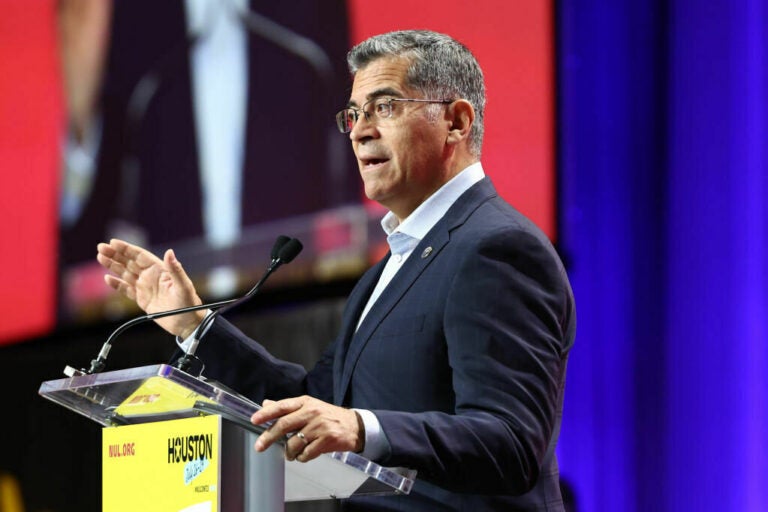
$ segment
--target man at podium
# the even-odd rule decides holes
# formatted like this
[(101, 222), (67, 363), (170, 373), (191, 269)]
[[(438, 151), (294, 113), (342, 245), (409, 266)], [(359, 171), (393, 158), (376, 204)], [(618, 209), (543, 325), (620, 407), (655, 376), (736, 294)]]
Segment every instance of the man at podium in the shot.
[[(251, 419), (256, 424), (275, 422), (255, 443), (259, 452), (289, 433), (285, 457), (303, 462), (332, 451), (354, 451), (384, 466), (403, 466), (418, 470), (418, 479), (409, 495), (350, 498), (344, 505), (346, 510), (563, 510), (555, 448), (559, 433), (568, 353), (575, 335), (575, 305), (565, 270), (550, 242), (534, 224), (499, 197), (480, 164), (485, 96), (482, 71), (469, 49), (448, 36), (428, 31), (401, 31), (374, 36), (351, 49), (347, 59), (354, 80), (348, 105), (335, 116), (339, 130), (350, 138), (367, 196), (389, 209), (382, 222), (391, 251), (362, 277), (349, 297), (339, 335), (312, 370), (276, 358), (221, 317), (213, 321), (197, 354), (206, 364), (206, 374), (264, 405)], [(114, 240), (98, 246), (98, 261), (111, 272), (104, 280), (149, 313), (202, 303), (172, 249), (162, 259), (137, 246)], [(202, 311), (157, 320), (164, 329), (185, 340), (191, 337), (206, 316)]]

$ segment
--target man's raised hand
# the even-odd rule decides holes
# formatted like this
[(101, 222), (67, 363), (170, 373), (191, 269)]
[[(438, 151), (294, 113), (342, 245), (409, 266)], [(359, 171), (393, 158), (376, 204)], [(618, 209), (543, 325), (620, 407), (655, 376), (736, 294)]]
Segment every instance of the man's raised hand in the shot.
[[(109, 243), (100, 243), (97, 247), (97, 261), (111, 273), (104, 276), (105, 282), (111, 287), (137, 303), (139, 307), (148, 313), (154, 313), (184, 307), (202, 304), (191, 280), (176, 257), (172, 249), (167, 249), (162, 260), (144, 248), (113, 238)], [(185, 338), (189, 336), (201, 321), (206, 313), (199, 311), (180, 315), (171, 316), (155, 321), (164, 329), (172, 334)]]

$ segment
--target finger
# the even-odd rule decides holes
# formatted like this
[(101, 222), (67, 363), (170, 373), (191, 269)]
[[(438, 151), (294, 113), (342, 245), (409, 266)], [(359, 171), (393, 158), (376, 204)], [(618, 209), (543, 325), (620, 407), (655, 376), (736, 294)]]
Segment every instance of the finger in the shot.
[[(118, 255), (127, 259), (135, 259), (143, 255), (152, 254), (143, 248), (120, 239), (113, 239), (110, 240), (109, 245), (115, 250)], [(156, 256), (152, 255), (156, 258)]]
[(163, 266), (163, 261), (159, 257), (145, 249), (136, 246), (132, 246), (133, 248), (127, 253), (129, 257), (128, 258), (129, 263), (135, 263), (137, 267), (142, 269), (157, 265)]
[(129, 265), (133, 267), (130, 271), (136, 274), (141, 270), (121, 253), (113, 247), (104, 243), (98, 245), (97, 261), (103, 266), (115, 274), (120, 275), (128, 269)]
[(106, 284), (121, 293), (122, 293), (131, 300), (135, 300), (136, 296), (135, 292), (135, 288), (123, 280), (108, 274), (104, 276)]
[(97, 244), (97, 254), (102, 255), (106, 257), (111, 258), (115, 255), (116, 251), (109, 243), (101, 243)]
[(251, 422), (257, 425), (262, 424), (280, 418), (301, 408), (304, 402), (303, 398), (290, 398), (277, 401), (264, 400), (262, 404), (262, 408), (255, 412), (251, 417)]
[(306, 445), (296, 454), (295, 459), (300, 462), (306, 462), (314, 459), (323, 454), (338, 451), (353, 451), (349, 446), (351, 442), (350, 440), (344, 440), (335, 435), (331, 435), (318, 425), (314, 428), (312, 422), (302, 429), (304, 436), (307, 441)]
[(309, 439), (303, 432), (300, 431), (290, 437), (285, 444), (285, 459), (291, 461), (296, 460), (308, 447), (311, 441)]
[(106, 284), (112, 288), (116, 290), (119, 290), (120, 285), (123, 281), (110, 274), (106, 274), (103, 276)]
[[(290, 461), (294, 460), (305, 450), (309, 443), (306, 438), (302, 439), (296, 435), (292, 435), (285, 440), (284, 447), (285, 458)], [(258, 452), (264, 452), (272, 446), (273, 441), (269, 440), (265, 443), (260, 437), (254, 445), (254, 449)]]
[(101, 266), (110, 271), (114, 273), (112, 266), (119, 265), (115, 260), (108, 256), (103, 253), (99, 252), (96, 257), (97, 261)]
[(301, 430), (309, 445), (296, 455), (296, 460), (303, 462), (311, 460), (322, 454), (337, 451), (350, 451), (359, 452), (365, 447), (361, 439), (365, 432), (362, 420), (355, 411), (326, 404), (328, 408), (328, 414), (324, 417), (315, 415)]
[(169, 249), (165, 252), (163, 260), (167, 269), (174, 281), (181, 282), (190, 281), (190, 280), (181, 263), (177, 258), (173, 249)]
[(309, 443), (297, 454), (294, 460), (301, 462), (307, 462), (316, 458), (326, 452), (321, 449), (322, 444), (317, 440)]
[(255, 445), (257, 451), (263, 451), (267, 449), (273, 444), (286, 438), (288, 434), (299, 431), (303, 427), (304, 423), (300, 418), (292, 417), (294, 415), (289, 415), (281, 418), (274, 423), (257, 438)]
[[(139, 274), (143, 270), (154, 265), (162, 265), (162, 260), (147, 250), (119, 239), (111, 239), (109, 245), (114, 252), (110, 257), (135, 274)], [(105, 249), (108, 255), (108, 249)]]
[(123, 264), (130, 258), (127, 253), (129, 250), (130, 244), (118, 239), (113, 239), (108, 243), (102, 243), (97, 246), (99, 253), (103, 254), (108, 257)]
[(295, 460), (302, 462), (307, 462), (316, 458), (323, 454), (335, 451), (348, 451), (338, 444), (338, 439), (328, 433), (323, 424), (316, 421), (310, 421), (302, 430), (307, 443), (300, 452), (296, 454)]
[(97, 261), (104, 267), (114, 275), (131, 284), (134, 285), (138, 278), (137, 274), (128, 270), (125, 266), (114, 260), (100, 254), (97, 257)]
[(113, 276), (126, 283), (130, 286), (135, 288), (140, 276), (135, 273), (130, 271), (122, 265), (114, 261), (107, 261), (99, 260), (100, 263), (107, 268), (107, 269)]
[(255, 444), (256, 450), (261, 451), (265, 450), (274, 443), (284, 438), (288, 433), (297, 432), (307, 423), (308, 419), (300, 412), (303, 401), (302, 399), (286, 399), (276, 402), (272, 402), (252, 415), (251, 420), (254, 424), (261, 424), (275, 420), (269, 428), (260, 435)]
[(282, 435), (278, 435), (270, 428), (263, 432), (257, 439), (254, 445), (255, 450), (258, 452), (264, 452), (270, 447), (279, 439), (283, 437)]

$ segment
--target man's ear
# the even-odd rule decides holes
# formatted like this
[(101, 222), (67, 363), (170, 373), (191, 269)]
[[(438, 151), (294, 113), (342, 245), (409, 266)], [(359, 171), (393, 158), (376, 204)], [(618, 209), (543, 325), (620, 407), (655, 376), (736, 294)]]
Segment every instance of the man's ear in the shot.
[(470, 130), (473, 124), (475, 116), (475, 112), (472, 104), (468, 101), (463, 99), (459, 99), (450, 104), (446, 111), (446, 118), (449, 122), (449, 129), (446, 140), (446, 144), (453, 145), (458, 144), (469, 137)]

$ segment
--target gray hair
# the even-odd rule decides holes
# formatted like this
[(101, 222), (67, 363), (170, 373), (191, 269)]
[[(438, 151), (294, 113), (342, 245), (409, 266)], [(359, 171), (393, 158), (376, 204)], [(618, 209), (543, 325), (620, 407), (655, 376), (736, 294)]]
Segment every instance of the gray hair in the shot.
[(484, 130), (483, 119), (485, 104), (485, 89), (483, 75), (476, 58), (464, 45), (447, 35), (426, 30), (408, 30), (391, 32), (371, 37), (352, 48), (347, 55), (349, 70), (353, 75), (375, 60), (390, 57), (403, 57), (410, 61), (406, 81), (407, 86), (420, 92), (430, 99), (466, 99), (472, 104), (475, 111), (475, 119), (469, 137), (469, 149), (475, 157), (480, 158)]

